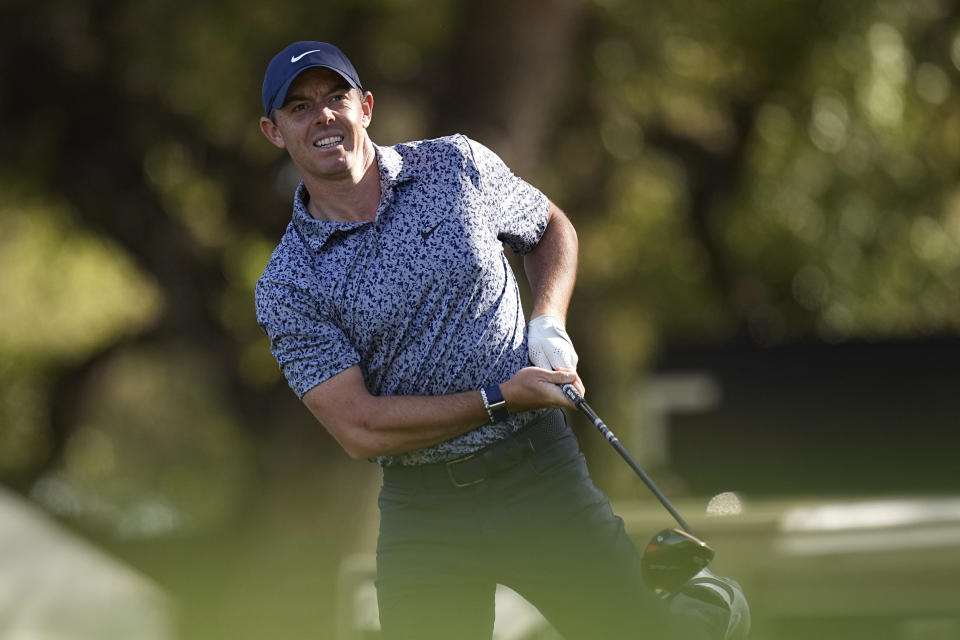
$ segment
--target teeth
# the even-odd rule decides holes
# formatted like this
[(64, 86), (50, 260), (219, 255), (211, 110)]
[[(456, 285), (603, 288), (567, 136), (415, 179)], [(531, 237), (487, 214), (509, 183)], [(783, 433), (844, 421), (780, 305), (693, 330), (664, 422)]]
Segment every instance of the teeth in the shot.
[(322, 147), (327, 146), (338, 144), (343, 141), (343, 136), (335, 136), (333, 137), (328, 137), (320, 140), (314, 143), (314, 146), (318, 147)]

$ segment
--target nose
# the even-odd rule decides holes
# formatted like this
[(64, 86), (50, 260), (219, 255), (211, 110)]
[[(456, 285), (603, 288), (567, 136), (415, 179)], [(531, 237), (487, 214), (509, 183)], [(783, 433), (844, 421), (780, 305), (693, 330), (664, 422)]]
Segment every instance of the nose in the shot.
[(319, 105), (317, 115), (317, 121), (323, 123), (329, 123), (333, 121), (335, 116), (334, 111), (326, 105)]

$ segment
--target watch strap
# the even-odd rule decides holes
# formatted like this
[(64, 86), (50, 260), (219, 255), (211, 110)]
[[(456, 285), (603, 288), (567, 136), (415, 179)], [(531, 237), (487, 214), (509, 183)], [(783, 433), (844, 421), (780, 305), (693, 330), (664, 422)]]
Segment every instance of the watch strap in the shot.
[(505, 421), (509, 415), (509, 411), (506, 402), (498, 385), (491, 385), (481, 389), (481, 393), (488, 416), (491, 423), (497, 423)]

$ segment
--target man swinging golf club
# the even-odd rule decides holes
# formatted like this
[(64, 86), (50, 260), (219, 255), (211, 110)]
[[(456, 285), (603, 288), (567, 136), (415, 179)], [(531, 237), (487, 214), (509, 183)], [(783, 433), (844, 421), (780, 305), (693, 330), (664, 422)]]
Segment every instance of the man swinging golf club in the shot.
[[(261, 130), (270, 143), (286, 150), (302, 179), (293, 197), (293, 218), (256, 286), (257, 319), (270, 338), (272, 352), (292, 389), (351, 457), (376, 461), (383, 469), (376, 582), (384, 638), (491, 638), (495, 584), (508, 585), (532, 602), (565, 638), (680, 637), (687, 629), (642, 578), (640, 556), (604, 496), (591, 481), (576, 440), (559, 408), (575, 406), (559, 385), (569, 385), (581, 398), (585, 389), (576, 372), (576, 355), (563, 327), (577, 263), (577, 235), (563, 212), (537, 189), (515, 176), (491, 150), (461, 135), (380, 147), (368, 137), (374, 102), (348, 58), (336, 47), (323, 42), (296, 42), (270, 61), (263, 82)], [(534, 299), (528, 331), (513, 271), (503, 253), (503, 243), (522, 256)]]

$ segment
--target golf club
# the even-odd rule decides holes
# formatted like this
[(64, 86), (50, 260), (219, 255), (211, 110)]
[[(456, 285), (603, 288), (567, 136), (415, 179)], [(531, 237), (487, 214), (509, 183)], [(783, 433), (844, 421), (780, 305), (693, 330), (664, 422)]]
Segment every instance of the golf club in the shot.
[(683, 529), (664, 529), (655, 535), (644, 550), (643, 571), (645, 580), (658, 591), (673, 592), (693, 576), (705, 568), (714, 557), (714, 550), (695, 535), (689, 525), (639, 465), (626, 450), (615, 435), (572, 385), (568, 384), (560, 385), (566, 397), (583, 413), (589, 418), (597, 429), (627, 463)]

